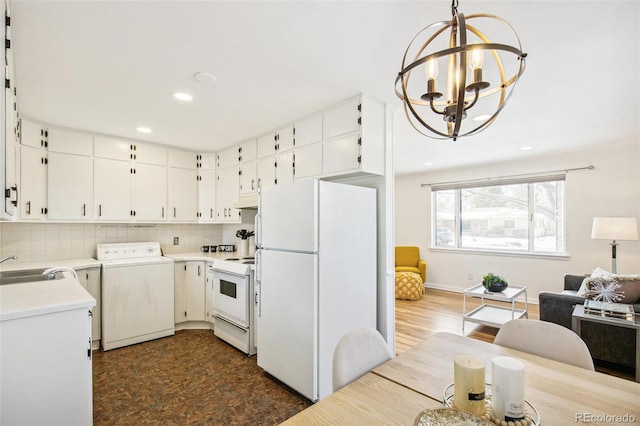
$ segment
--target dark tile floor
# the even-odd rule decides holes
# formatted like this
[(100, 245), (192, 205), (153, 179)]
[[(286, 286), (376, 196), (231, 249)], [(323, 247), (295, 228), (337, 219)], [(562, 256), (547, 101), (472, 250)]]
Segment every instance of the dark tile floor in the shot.
[(151, 424), (176, 425), (190, 424), (223, 425), (271, 425), (280, 423), (309, 406), (311, 402), (263, 372), (257, 365), (257, 356), (250, 358), (218, 338), (210, 330), (183, 330), (173, 336), (105, 352), (95, 351), (93, 359), (94, 425), (128, 425)]

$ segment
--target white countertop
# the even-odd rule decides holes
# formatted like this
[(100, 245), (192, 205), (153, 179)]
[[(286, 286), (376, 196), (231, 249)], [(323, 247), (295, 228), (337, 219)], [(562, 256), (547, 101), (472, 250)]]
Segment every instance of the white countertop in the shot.
[(100, 268), (101, 264), (99, 261), (93, 258), (83, 258), (81, 259), (71, 259), (50, 261), (28, 262), (22, 263), (9, 260), (0, 264), (0, 271), (28, 270), (29, 269), (46, 269), (52, 267), (66, 266), (76, 270), (91, 268)]
[(236, 252), (217, 252), (213, 253), (193, 252), (180, 253), (164, 254), (164, 256), (174, 259), (176, 261), (206, 261), (223, 260), (229, 258), (239, 258), (253, 256), (255, 255), (255, 251), (249, 251), (248, 256), (243, 256)]
[(89, 309), (96, 305), (96, 301), (80, 284), (70, 273), (64, 273), (64, 278), (46, 281), (0, 285), (0, 321), (4, 321), (83, 308)]

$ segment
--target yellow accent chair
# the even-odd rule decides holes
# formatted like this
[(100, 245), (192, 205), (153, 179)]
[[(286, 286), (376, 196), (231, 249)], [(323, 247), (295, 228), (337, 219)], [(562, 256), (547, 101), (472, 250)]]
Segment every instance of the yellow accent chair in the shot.
[(419, 248), (416, 246), (395, 246), (395, 269), (396, 273), (401, 272), (411, 272), (419, 274), (422, 279), (423, 283), (426, 282), (426, 276), (427, 266), (424, 260), (420, 259)]

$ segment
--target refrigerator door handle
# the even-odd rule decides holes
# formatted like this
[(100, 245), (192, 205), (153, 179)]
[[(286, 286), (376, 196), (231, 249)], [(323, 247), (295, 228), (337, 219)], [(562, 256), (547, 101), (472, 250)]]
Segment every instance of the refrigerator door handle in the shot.
[(256, 243), (258, 247), (258, 248), (262, 248), (262, 228), (261, 213), (256, 214), (254, 221), (255, 219), (254, 227), (256, 235)]

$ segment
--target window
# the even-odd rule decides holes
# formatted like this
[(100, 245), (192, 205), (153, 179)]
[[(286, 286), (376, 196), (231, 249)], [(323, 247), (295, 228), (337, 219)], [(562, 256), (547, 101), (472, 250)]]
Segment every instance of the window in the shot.
[(555, 254), (564, 253), (565, 248), (564, 191), (564, 176), (550, 176), (552, 177), (497, 181), (481, 186), (476, 183), (432, 185), (433, 216), (432, 231), (433, 239), (432, 246), (487, 251)]

